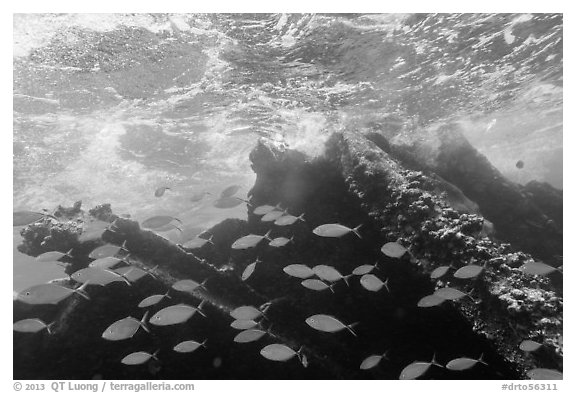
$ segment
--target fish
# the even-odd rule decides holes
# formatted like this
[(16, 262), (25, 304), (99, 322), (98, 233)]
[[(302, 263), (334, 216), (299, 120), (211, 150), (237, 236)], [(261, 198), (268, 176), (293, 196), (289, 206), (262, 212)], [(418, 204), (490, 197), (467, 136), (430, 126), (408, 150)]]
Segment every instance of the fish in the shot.
[(389, 293), (390, 291), (388, 284), (388, 278), (384, 283), (376, 276), (372, 274), (366, 274), (361, 277), (360, 282), (361, 284), (366, 290), (374, 292), (378, 292), (382, 287), (386, 288)]
[(385, 244), (381, 247), (381, 252), (385, 255), (392, 258), (401, 258), (407, 251), (407, 249), (400, 244), (396, 242), (389, 242)]
[(373, 265), (369, 265), (367, 264), (361, 265), (355, 268), (352, 272), (353, 275), (357, 275), (361, 276), (370, 273), (373, 269), (377, 269), (377, 266), (378, 262), (377, 262)]
[(167, 298), (172, 298), (169, 296), (169, 292), (168, 290), (165, 294), (161, 294), (153, 295), (149, 296), (141, 301), (138, 305), (139, 308), (144, 308), (152, 306), (158, 304), (162, 299)]
[(417, 306), (423, 308), (433, 307), (442, 304), (442, 303), (447, 300), (441, 297), (434, 295), (429, 295), (424, 297), (418, 301)]
[(94, 259), (98, 259), (116, 255), (120, 250), (128, 251), (126, 248), (126, 241), (124, 241), (121, 246), (119, 246), (112, 244), (106, 244), (102, 246), (96, 248), (89, 253), (89, 258)]
[(156, 232), (159, 233), (167, 232), (175, 229), (179, 231), (181, 233), (183, 233), (183, 230), (179, 227), (178, 226), (171, 223), (170, 223), (163, 226), (156, 228), (152, 229)]
[(144, 270), (140, 268), (133, 266), (126, 266), (125, 267), (121, 267), (112, 271), (118, 274), (125, 278), (129, 283), (135, 282), (139, 280), (147, 275), (155, 279), (156, 277), (152, 272), (157, 269), (158, 265), (149, 270)]
[(186, 322), (197, 312), (206, 318), (206, 315), (202, 312), (201, 307), (205, 304), (205, 300), (203, 300), (197, 308), (186, 304), (181, 304), (169, 306), (160, 310), (150, 318), (149, 323), (158, 326), (165, 326), (179, 324)]
[(129, 264), (127, 260), (127, 259), (129, 255), (127, 255), (121, 259), (114, 257), (108, 257), (97, 259), (91, 262), (88, 266), (89, 267), (93, 268), (108, 269), (112, 268), (123, 262), (127, 264)]
[(198, 193), (192, 195), (189, 199), (192, 202), (198, 202), (202, 200), (206, 195), (211, 195), (211, 193), (206, 191)]
[(176, 221), (182, 224), (181, 220), (175, 217), (166, 215), (159, 215), (150, 217), (145, 220), (141, 223), (141, 227), (147, 229), (155, 229), (160, 228), (175, 221)]
[(40, 304), (57, 304), (75, 293), (79, 294), (87, 300), (91, 300), (89, 297), (84, 291), (88, 284), (87, 282), (75, 289), (69, 288), (54, 284), (41, 284), (30, 287), (18, 293), (17, 300), (27, 304), (37, 305)]
[(243, 186), (237, 185), (232, 185), (227, 187), (221, 192), (220, 197), (221, 198), (227, 198), (231, 197), (237, 193), (242, 187)]
[(519, 347), (522, 351), (528, 352), (532, 352), (536, 351), (541, 348), (543, 344), (530, 340), (523, 340)]
[(190, 279), (186, 279), (175, 282), (172, 286), (173, 289), (177, 291), (191, 293), (198, 288), (203, 288), (201, 289), (207, 290), (205, 286), (205, 285), (208, 280), (208, 278), (207, 278), (201, 283), (199, 283), (195, 281)]
[(291, 359), (295, 356), (297, 356), (304, 367), (307, 367), (308, 363), (306, 357), (301, 354), (303, 347), (300, 348), (297, 352), (293, 350), (285, 345), (281, 344), (271, 344), (261, 349), (260, 354), (267, 359), (282, 362), (287, 361)]
[(474, 300), (471, 296), (471, 295), (463, 292), (457, 289), (448, 287), (444, 287), (435, 291), (433, 295), (442, 298), (446, 300), (456, 300), (461, 299), (461, 298), (466, 296), (470, 297), (470, 299)]
[(229, 197), (227, 198), (222, 198), (218, 199), (213, 202), (213, 206), (220, 209), (231, 208), (235, 207), (245, 202), (248, 206), (252, 205), (246, 200), (236, 197)]
[(304, 214), (302, 214), (299, 216), (287, 215), (281, 216), (274, 221), (274, 224), (280, 226), (285, 226), (294, 224), (296, 221), (300, 221), (305, 222), (304, 218), (303, 220)]
[(273, 240), (269, 236), (272, 231), (268, 231), (265, 235), (260, 235), (250, 234), (240, 238), (235, 241), (231, 246), (232, 249), (246, 249), (254, 247), (258, 244), (261, 240), (266, 239), (270, 241)]
[(454, 273), (454, 277), (461, 279), (465, 279), (474, 278), (478, 276), (484, 269), (487, 263), (487, 262), (482, 266), (473, 264), (464, 266), (460, 268)]
[(236, 319), (229, 325), (233, 328), (238, 330), (242, 330), (251, 329), (257, 326), (259, 326), (259, 323), (253, 320), (248, 320)]
[(383, 358), (388, 359), (387, 354), (387, 352), (383, 353), (385, 354), (379, 355), (373, 355), (369, 356), (365, 359), (363, 361), (360, 366), (360, 369), (365, 370), (373, 368), (377, 366)]
[(317, 227), (313, 230), (313, 233), (319, 236), (324, 237), (333, 237), (338, 238), (343, 236), (351, 232), (352, 232), (362, 240), (361, 234), (360, 236), (359, 230), (363, 224), (361, 224), (356, 227), (352, 229), (347, 227), (343, 225), (334, 223), (335, 224), (324, 224)]
[(111, 223), (99, 220), (95, 220), (85, 224), (82, 230), (82, 232), (78, 239), (80, 242), (84, 242), (92, 240), (95, 240), (100, 238), (104, 232), (109, 231), (114, 232), (114, 223)]
[(198, 342), (193, 340), (187, 340), (189, 341), (185, 341), (181, 342), (174, 347), (173, 350), (177, 352), (184, 353), (189, 353), (193, 352), (199, 348), (202, 347), (206, 348), (206, 344), (207, 340), (205, 340), (201, 343)]
[(563, 380), (563, 373), (557, 370), (542, 368), (535, 368), (527, 372), (528, 377), (533, 380)]
[(162, 197), (164, 194), (166, 190), (171, 190), (171, 188), (169, 187), (164, 186), (157, 188), (154, 193), (155, 197)]
[(57, 218), (49, 214), (37, 212), (29, 211), (18, 211), (13, 213), (13, 226), (19, 226), (28, 225), (38, 221), (43, 218), (48, 217), (56, 219)]
[(158, 361), (157, 355), (160, 351), (158, 350), (152, 354), (142, 351), (132, 353), (124, 357), (120, 362), (126, 365), (139, 365), (147, 362), (152, 358)]
[(243, 272), (241, 277), (242, 279), (242, 281), (246, 281), (253, 273), (256, 267), (256, 264), (260, 262), (261, 262), (257, 257), (256, 261), (248, 265)]
[(49, 334), (53, 334), (51, 329), (55, 322), (55, 321), (49, 324), (47, 324), (41, 320), (36, 318), (31, 319), (26, 319), (18, 321), (13, 324), (13, 330), (18, 332), (27, 333), (36, 333), (45, 329), (47, 330)]
[(433, 279), (437, 279), (445, 275), (451, 267), (451, 265), (449, 266), (441, 266), (435, 269), (431, 272), (430, 277)]
[(202, 247), (207, 243), (214, 245), (212, 241), (213, 235), (212, 235), (207, 239), (197, 237), (191, 240), (190, 240), (180, 246), (182, 247), (190, 249), (198, 249)]
[(447, 363), (445, 367), (450, 370), (455, 371), (460, 371), (469, 369), (473, 367), (478, 363), (485, 364), (483, 365), (488, 365), (483, 359), (483, 355), (482, 353), (478, 359), (473, 359), (465, 357), (458, 358), (454, 359)]
[[(71, 278), (78, 282), (83, 283), (90, 283), (90, 285), (96, 285), (105, 286), (113, 282), (123, 282), (130, 286), (131, 284), (130, 282), (124, 275), (117, 272), (106, 269), (102, 269), (90, 267), (82, 269), (75, 272), (71, 276)], [(127, 267), (130, 269), (135, 269), (132, 267)]]
[(273, 239), (269, 242), (269, 246), (274, 247), (280, 247), (284, 246), (290, 242), (293, 242), (294, 236), (293, 236), (289, 239), (285, 237), (278, 237)]
[(247, 343), (256, 341), (268, 333), (268, 332), (263, 330), (257, 329), (247, 329), (249, 330), (244, 330), (238, 333), (234, 338), (234, 342), (241, 343)]
[(517, 161), (515, 165), (518, 169), (522, 169), (524, 166), (524, 162), (522, 160), (518, 160), (520, 161)]
[(309, 289), (317, 291), (321, 291), (326, 289), (330, 289), (331, 292), (334, 293), (333, 286), (334, 284), (330, 285), (320, 280), (314, 279), (306, 279), (301, 282), (301, 285)]
[(402, 380), (410, 380), (415, 379), (421, 376), (428, 371), (429, 368), (433, 365), (443, 368), (444, 366), (436, 362), (435, 354), (430, 362), (414, 362), (405, 367), (401, 372), (399, 379)]
[(268, 213), (267, 213), (261, 217), (261, 221), (264, 222), (270, 222), (275, 221), (284, 216), (285, 212), (280, 210), (274, 210)]
[(334, 267), (326, 265), (315, 265), (312, 269), (315, 274), (321, 279), (330, 282), (336, 282), (343, 279), (347, 286), (349, 286), (348, 279), (353, 275), (344, 276), (339, 272)]
[(305, 279), (314, 276), (314, 271), (309, 267), (305, 265), (301, 264), (290, 264), (292, 265), (285, 266), (283, 269), (284, 272), (289, 275), (293, 277)]
[(72, 258), (71, 251), (72, 253), (72, 249), (71, 249), (65, 253), (63, 253), (59, 251), (51, 251), (43, 253), (39, 255), (35, 258), (35, 262), (54, 262), (58, 261), (62, 258), (68, 256), (66, 257)]
[(268, 205), (264, 205), (256, 207), (253, 212), (256, 215), (264, 215), (272, 211), (277, 209), (280, 210), (280, 206), (279, 204), (275, 206)]
[(318, 314), (309, 317), (305, 320), (308, 325), (314, 329), (325, 332), (338, 332), (346, 328), (352, 335), (357, 336), (355, 332), (352, 328), (360, 322), (357, 322), (347, 325), (336, 319), (335, 317), (323, 314)]
[(230, 312), (230, 314), (234, 319), (239, 320), (253, 320), (259, 317), (264, 315), (264, 312), (252, 306), (240, 306)]
[(539, 275), (545, 276), (555, 271), (563, 272), (561, 268), (556, 268), (541, 262), (527, 262), (519, 268), (522, 272), (526, 274)]
[(119, 320), (115, 322), (105, 329), (105, 330), (102, 334), (102, 338), (111, 341), (118, 341), (127, 339), (132, 338), (137, 331), (141, 328), (146, 332), (150, 333), (150, 331), (146, 324), (146, 320), (148, 316), (149, 312), (147, 310), (144, 315), (140, 321), (132, 317), (127, 317)]

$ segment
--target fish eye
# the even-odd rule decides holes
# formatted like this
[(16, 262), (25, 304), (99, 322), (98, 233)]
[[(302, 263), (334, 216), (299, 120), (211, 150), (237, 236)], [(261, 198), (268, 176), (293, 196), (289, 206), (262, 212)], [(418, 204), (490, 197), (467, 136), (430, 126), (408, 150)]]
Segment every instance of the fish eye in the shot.
[(25, 295), (28, 296), (30, 295), (30, 292), (26, 292)]

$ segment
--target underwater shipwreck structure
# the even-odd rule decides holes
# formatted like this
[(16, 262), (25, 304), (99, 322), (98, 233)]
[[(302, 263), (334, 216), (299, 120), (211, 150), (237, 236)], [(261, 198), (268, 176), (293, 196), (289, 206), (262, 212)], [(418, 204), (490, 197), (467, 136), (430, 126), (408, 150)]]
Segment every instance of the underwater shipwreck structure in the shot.
[[(429, 361), (434, 357), (441, 364), (462, 356), (485, 361), (464, 372), (432, 366), (423, 378), (446, 379), (523, 379), (535, 368), (562, 370), (562, 275), (556, 271), (547, 276), (527, 274), (520, 267), (537, 260), (554, 267), (561, 265), (557, 252), (562, 249), (562, 192), (537, 182), (522, 186), (508, 181), (456, 130), (448, 126), (429, 133), (425, 138), (392, 143), (385, 131), (363, 130), (336, 132), (327, 140), (324, 154), (316, 158), (262, 140), (249, 155), (257, 180), (249, 193), (248, 220), (228, 219), (209, 229), (212, 243), (192, 251), (173, 243), (130, 219), (116, 216), (106, 203), (86, 212), (78, 204), (24, 227), (21, 251), (34, 256), (53, 250), (74, 252), (66, 261), (69, 275), (91, 263), (90, 251), (104, 244), (123, 245), (129, 251), (127, 283), (119, 281), (106, 286), (90, 285), (85, 289), (91, 300), (72, 295), (57, 305), (32, 305), (14, 300), (14, 321), (32, 317), (54, 322), (50, 334), (45, 331), (36, 334), (14, 333), (14, 379), (106, 378), (111, 379), (397, 379), (405, 366), (415, 361)], [(169, 304), (203, 304), (204, 317), (196, 314), (184, 324), (150, 327), (150, 332), (137, 331), (132, 338), (120, 341), (105, 341), (101, 334), (112, 322), (130, 316), (140, 321), (145, 310), (137, 305), (149, 295), (170, 293), (170, 297), (151, 307), (150, 314)], [(354, 275), (333, 284), (329, 290), (315, 291), (302, 287), (300, 280), (284, 273), (283, 268), (292, 264), (329, 265), (346, 275), (359, 265), (377, 265), (372, 273), (387, 283), (389, 290), (368, 291)], [(266, 311), (259, 326), (268, 332), (256, 342), (238, 343), (233, 340), (238, 331), (231, 328), (231, 310), (248, 304)], [(268, 203), (305, 218), (289, 226), (275, 226), (254, 213), (254, 208)], [(235, 240), (249, 234), (264, 235), (271, 229), (273, 237), (293, 237), (293, 241), (277, 249), (263, 241), (254, 248), (239, 251), (230, 247)], [(332, 333), (313, 330), (304, 321), (313, 314), (329, 314), (346, 324), (358, 323), (351, 334), (347, 329)], [(446, 301), (433, 307), (418, 307), (419, 300), (442, 287), (456, 288), (467, 295), (456, 301)], [(361, 224), (360, 237), (349, 234), (339, 238), (319, 238), (311, 230), (325, 223), (339, 223), (353, 228)], [(261, 347), (278, 342), (298, 352), (298, 359), (275, 363), (260, 355)], [(119, 361), (133, 351), (157, 352), (156, 357), (141, 366), (126, 366)], [(95, 219), (111, 223), (101, 236), (81, 238), (88, 222)], [(172, 284), (184, 278), (204, 282), (203, 287), (187, 293), (169, 290)], [(397, 259), (384, 255), (380, 248), (387, 242), (398, 242), (409, 251)], [(192, 339), (207, 343), (193, 353), (181, 354), (172, 349), (179, 342)], [(470, 278), (454, 278), (454, 270), (470, 264), (482, 267), (480, 275)], [(359, 367), (365, 357), (387, 353), (378, 366), (365, 370)], [(538, 351), (526, 352), (518, 347), (526, 339), (544, 344)], [(444, 275), (431, 279), (431, 273), (441, 266), (451, 266)], [(253, 274), (244, 281), (241, 274), (258, 258)], [(58, 284), (73, 287), (78, 285), (72, 278)]]

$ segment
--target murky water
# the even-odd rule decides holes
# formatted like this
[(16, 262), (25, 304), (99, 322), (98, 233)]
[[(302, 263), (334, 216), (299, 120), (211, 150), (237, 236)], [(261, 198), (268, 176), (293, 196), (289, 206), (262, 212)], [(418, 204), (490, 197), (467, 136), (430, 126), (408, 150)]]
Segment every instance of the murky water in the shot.
[[(14, 20), (14, 209), (49, 209), (81, 200), (86, 209), (100, 203), (111, 203), (115, 213), (129, 213), (138, 220), (157, 213), (179, 215), (189, 227), (208, 227), (228, 216), (245, 217), (245, 207), (223, 211), (211, 207), (209, 198), (193, 203), (190, 198), (201, 191), (217, 192), (231, 183), (241, 184), (246, 194), (255, 179), (247, 156), (260, 137), (318, 156), (330, 132), (345, 128), (365, 129), (375, 127), (397, 135), (422, 132), (448, 122), (457, 122), (470, 141), (507, 177), (522, 184), (535, 179), (562, 188), (562, 17), (557, 15), (278, 15), (141, 15), (15, 15)], [(62, 275), (57, 267), (37, 269), (30, 259), (14, 251), (14, 290)], [(153, 191), (160, 186), (172, 187), (163, 198), (156, 198)], [(520, 171), (514, 164), (522, 159), (526, 166)], [(14, 245), (20, 242), (15, 230)]]

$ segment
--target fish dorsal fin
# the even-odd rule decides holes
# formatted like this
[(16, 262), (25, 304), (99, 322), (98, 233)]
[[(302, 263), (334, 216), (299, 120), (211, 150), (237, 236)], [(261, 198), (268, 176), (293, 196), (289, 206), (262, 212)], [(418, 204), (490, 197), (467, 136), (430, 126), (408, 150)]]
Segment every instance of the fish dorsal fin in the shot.
[(352, 232), (356, 235), (361, 239), (362, 239), (362, 237), (359, 232), (359, 230), (363, 225), (364, 224), (359, 224), (359, 225), (352, 229)]

